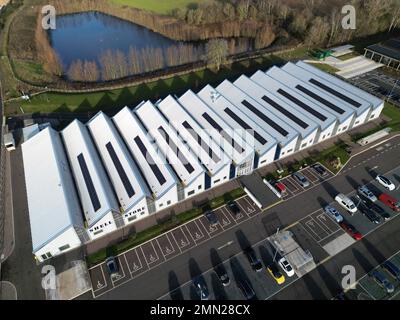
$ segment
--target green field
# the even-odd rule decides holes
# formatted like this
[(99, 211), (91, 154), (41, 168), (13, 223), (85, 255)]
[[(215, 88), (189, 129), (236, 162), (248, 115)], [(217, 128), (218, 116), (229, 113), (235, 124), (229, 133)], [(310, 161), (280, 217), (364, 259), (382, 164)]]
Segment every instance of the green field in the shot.
[(154, 12), (160, 14), (169, 14), (173, 9), (180, 8), (189, 8), (195, 5), (209, 1), (213, 0), (110, 0), (114, 3), (121, 5), (126, 5), (145, 10)]

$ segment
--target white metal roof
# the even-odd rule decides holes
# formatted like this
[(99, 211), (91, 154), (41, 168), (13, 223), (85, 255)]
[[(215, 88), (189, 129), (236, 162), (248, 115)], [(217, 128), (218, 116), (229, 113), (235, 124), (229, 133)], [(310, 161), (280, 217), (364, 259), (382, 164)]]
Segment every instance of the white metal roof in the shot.
[(157, 151), (157, 147), (150, 141), (146, 131), (134, 113), (128, 108), (128, 107), (124, 107), (113, 119), (115, 124), (125, 141), (132, 154), (140, 168), (151, 190), (156, 198), (163, 196), (166, 192), (176, 185), (177, 181), (174, 174), (171, 169), (160, 156)]
[[(253, 119), (260, 127), (267, 128), (269, 133), (275, 137), (278, 142), (283, 146), (285, 146), (299, 136), (299, 133), (280, 118), (261, 105), (227, 80), (225, 80), (216, 88), (219, 93), (223, 95), (247, 115), (248, 117)], [(251, 110), (243, 104), (245, 100), (253, 110)]]
[(193, 91), (189, 90), (184, 94), (178, 100), (188, 113), (200, 124), (202, 128), (207, 130), (214, 140), (219, 143), (226, 153), (230, 156), (234, 163), (239, 164), (247, 160), (250, 155), (254, 155), (254, 149), (252, 145), (247, 144), (234, 128), (230, 127), (224, 120), (213, 111), (211, 107), (207, 106)]
[(323, 92), (331, 96), (341, 102), (342, 105), (346, 105), (356, 111), (358, 115), (363, 114), (366, 110), (370, 110), (372, 104), (365, 100), (343, 89), (343, 86), (336, 86), (332, 81), (328, 81), (290, 62), (289, 61), (282, 69), (303, 81), (311, 85), (318, 90)]
[(207, 169), (211, 175), (218, 173), (223, 168), (231, 163), (231, 160), (216, 142), (212, 139), (210, 137), (186, 111), (170, 94), (169, 96), (157, 104), (157, 105), (169, 122), (176, 130), (185, 142), (186, 141), (191, 151), (199, 158), (201, 162)]
[(72, 176), (59, 134), (51, 128), (47, 128), (34, 136), (26, 142), (22, 144), (22, 148), (29, 213), (33, 251), (35, 252), (54, 239), (72, 226), (83, 226), (83, 219), (80, 207), (79, 202), (73, 182)]
[(365, 91), (360, 89), (353, 85), (334, 76), (327, 73), (323, 72), (317, 68), (314, 67), (309, 64), (299, 61), (296, 65), (301, 68), (310, 72), (322, 78), (331, 83), (332, 83), (346, 91), (363, 99), (371, 103), (374, 109), (378, 108), (382, 105), (383, 101), (379, 98)]
[[(340, 102), (325, 93), (318, 90), (281, 69), (277, 67), (271, 67), (266, 73), (266, 74), (285, 85), (291, 88), (295, 91), (309, 100), (320, 106), (324, 109), (333, 114), (339, 119), (340, 123), (342, 123), (346, 120), (355, 115), (355, 111), (351, 108), (341, 104)], [(305, 89), (311, 93), (309, 94), (304, 92)], [(318, 98), (311, 97), (310, 94), (314, 95)], [(303, 89), (304, 87), (303, 91), (299, 89), (300, 85)]]
[(183, 184), (187, 186), (191, 184), (196, 179), (201, 175), (206, 173), (201, 165), (178, 136), (176, 132), (168, 123), (162, 115), (151, 102), (147, 101), (147, 102), (139, 106), (135, 109), (135, 113), (144, 125), (149, 133), (155, 140), (160, 151), (168, 161), (167, 162), (174, 168), (175, 172)]
[(62, 131), (62, 135), (69, 160), (80, 198), (85, 217), (89, 227), (91, 227), (112, 210), (118, 212), (119, 208), (103, 166), (100, 160), (87, 128), (80, 121), (76, 120)]
[(109, 176), (111, 180), (121, 206), (126, 211), (130, 209), (145, 197), (149, 195), (147, 187), (135, 163), (131, 157), (125, 145), (109, 117), (100, 112), (89, 121), (87, 125), (91, 133)]
[(295, 91), (279, 82), (261, 71), (258, 71), (250, 78), (255, 82), (262, 87), (276, 96), (278, 96), (283, 100), (289, 105), (298, 112), (310, 118), (321, 126), (323, 131), (337, 121), (336, 117), (310, 100), (306, 99)]
[(314, 132), (318, 129), (318, 125), (308, 117), (305, 116), (300, 112), (293, 108), (287, 103), (279, 97), (271, 93), (244, 75), (243, 75), (234, 82), (234, 85), (251, 97), (261, 105), (273, 113), (300, 133), (303, 138), (308, 136), (310, 133)]
[(276, 140), (260, 126), (238, 108), (227, 100), (225, 97), (218, 93), (216, 89), (209, 85), (206, 85), (197, 95), (205, 102), (229, 124), (232, 128), (244, 129), (246, 134), (250, 134), (252, 136), (252, 140), (245, 138), (246, 141), (253, 141), (258, 154), (263, 155), (277, 144)]

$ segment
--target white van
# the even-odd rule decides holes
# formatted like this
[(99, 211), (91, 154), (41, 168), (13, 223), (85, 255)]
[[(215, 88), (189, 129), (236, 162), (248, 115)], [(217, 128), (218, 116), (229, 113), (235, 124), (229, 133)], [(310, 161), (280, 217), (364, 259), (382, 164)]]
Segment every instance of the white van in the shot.
[(343, 194), (338, 194), (335, 198), (336, 202), (344, 208), (349, 212), (352, 213), (356, 213), (358, 209), (357, 208), (357, 207), (352, 200), (345, 195)]

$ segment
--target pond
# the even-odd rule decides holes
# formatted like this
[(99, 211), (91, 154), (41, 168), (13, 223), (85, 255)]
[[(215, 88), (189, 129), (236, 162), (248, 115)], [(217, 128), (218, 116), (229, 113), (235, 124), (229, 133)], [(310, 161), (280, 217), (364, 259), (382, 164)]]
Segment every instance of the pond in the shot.
[[(173, 56), (177, 56), (176, 52), (183, 52), (182, 47), (190, 47), (188, 55), (200, 55), (200, 44), (185, 44), (172, 40), (141, 26), (103, 13), (95, 12), (76, 13), (57, 17), (57, 29), (49, 31), (50, 43), (62, 62), (64, 70), (66, 73), (72, 64), (78, 60), (96, 62), (101, 73), (101, 67), (104, 67), (104, 54), (110, 51), (114, 53), (118, 51), (123, 53), (129, 65), (129, 57), (131, 48), (137, 49), (138, 56), (142, 59), (146, 59), (143, 55), (148, 58), (146, 70), (140, 70), (140, 64), (145, 64), (146, 61), (139, 62), (137, 67), (139, 71), (150, 71), (156, 67), (174, 65)], [(161, 63), (159, 60), (157, 66), (152, 66), (154, 57), (148, 57), (156, 54), (163, 55)], [(131, 75), (136, 70), (127, 70), (125, 75)], [(179, 49), (181, 47), (181, 51), (173, 51), (171, 48)], [(183, 60), (176, 62), (191, 62)], [(169, 56), (166, 56), (169, 48)], [(195, 56), (191, 60), (195, 61)]]

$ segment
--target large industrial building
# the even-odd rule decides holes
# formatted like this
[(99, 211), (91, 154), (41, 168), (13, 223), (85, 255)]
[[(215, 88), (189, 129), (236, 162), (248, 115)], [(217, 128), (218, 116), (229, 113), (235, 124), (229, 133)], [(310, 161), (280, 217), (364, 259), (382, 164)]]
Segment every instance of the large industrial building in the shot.
[(101, 111), (85, 125), (76, 120), (63, 130), (61, 135), (49, 127), (39, 131), (22, 145), (28, 203), (34, 256), (40, 262), (94, 240), (127, 224), (133, 223), (237, 177), (250, 174), (257, 168), (267, 165), (326, 140), (379, 117), (384, 105), (383, 101), (332, 75), (327, 74), (303, 62), (285, 64), (282, 68), (274, 67), (265, 72), (259, 71), (250, 77), (242, 76), (232, 83), (227, 80), (215, 87), (207, 85), (197, 94), (190, 90), (179, 97), (168, 96), (154, 104), (148, 100), (133, 108), (125, 107), (111, 119)]

